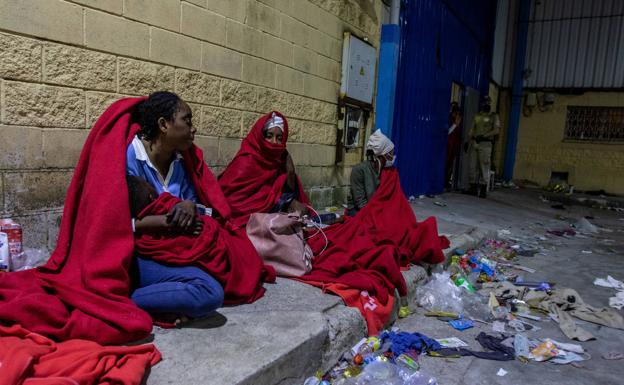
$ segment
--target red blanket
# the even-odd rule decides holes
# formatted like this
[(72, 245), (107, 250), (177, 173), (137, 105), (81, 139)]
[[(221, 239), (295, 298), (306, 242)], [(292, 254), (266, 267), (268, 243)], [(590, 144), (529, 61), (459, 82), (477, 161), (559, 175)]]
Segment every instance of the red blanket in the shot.
[(18, 325), (10, 327), (0, 327), (0, 385), (75, 385), (108, 384), (139, 385), (148, 369), (160, 361), (161, 357), (160, 352), (152, 345), (102, 347), (96, 343), (84, 340), (73, 340), (57, 344), (44, 336), (30, 332)]
[[(200, 235), (196, 236), (176, 235), (178, 236), (144, 234), (135, 240), (136, 251), (141, 255), (157, 261), (164, 262), (175, 265), (195, 265), (205, 270), (224, 287), (225, 299), (225, 304), (237, 304), (253, 302), (262, 296), (265, 290), (262, 286), (262, 281), (271, 282), (275, 280), (275, 272), (272, 267), (264, 265), (253, 245), (247, 237), (244, 229), (229, 231), (223, 228), (212, 217), (202, 216), (204, 226)], [(164, 215), (181, 200), (167, 193), (159, 194), (159, 198), (143, 210), (139, 216), (154, 215)]]
[[(106, 110), (93, 127), (84, 146), (67, 193), (57, 246), (46, 266), (22, 272), (0, 274), (0, 324), (19, 323), (28, 330), (60, 340), (75, 338), (91, 340), (103, 344), (116, 344), (144, 338), (151, 332), (152, 318), (129, 299), (129, 278), (128, 271), (134, 250), (134, 245), (126, 180), (126, 148), (140, 127), (132, 121), (132, 113), (143, 98), (128, 98), (116, 102)], [(202, 204), (214, 208), (225, 226), (230, 212), (229, 207), (213, 175), (205, 164), (201, 150), (194, 146), (182, 156)]]
[[(387, 169), (382, 172), (380, 185), (368, 204), (354, 217), (346, 219), (344, 223), (335, 224), (324, 229), (327, 240), (327, 247), (321, 255), (320, 253), (326, 246), (326, 239), (321, 235), (317, 235), (307, 240), (315, 254), (312, 272), (299, 278), (314, 285), (338, 283), (365, 292), (383, 308), (387, 309), (396, 288), (401, 296), (407, 295), (406, 286), (400, 269), (416, 262), (440, 263), (444, 261), (443, 249), (449, 246), (448, 239), (438, 236), (436, 218), (429, 218), (419, 224), (401, 189), (397, 169)], [(375, 334), (380, 326), (386, 322), (390, 313), (379, 312), (376, 308), (368, 309), (361, 305), (362, 299), (346, 291), (332, 290), (328, 289), (339, 294), (349, 306), (358, 307), (366, 318), (370, 335)]]
[[(288, 136), (288, 124), (286, 119), (280, 112), (273, 112), (284, 119), (283, 139), (281, 144), (274, 144), (267, 141), (264, 137), (262, 131), (265, 123), (271, 116), (272, 112), (263, 116), (254, 124), (246, 138), (242, 141), (240, 149), (234, 158), (219, 177), (219, 183), (225, 195), (232, 210), (233, 223), (241, 226), (246, 224), (251, 214), (258, 212), (269, 212), (275, 205), (282, 194), (286, 178), (285, 158), (286, 144)], [(299, 201), (310, 204), (303, 190), (301, 183), (297, 180), (299, 192)]]

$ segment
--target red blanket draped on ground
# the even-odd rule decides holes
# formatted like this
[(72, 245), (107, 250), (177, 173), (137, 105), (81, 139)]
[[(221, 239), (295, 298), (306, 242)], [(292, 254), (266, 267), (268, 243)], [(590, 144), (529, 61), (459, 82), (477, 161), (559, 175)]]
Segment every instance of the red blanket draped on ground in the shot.
[[(132, 121), (132, 113), (143, 98), (128, 98), (116, 102), (103, 113), (88, 136), (68, 190), (56, 249), (45, 266), (22, 272), (0, 274), (0, 324), (18, 323), (28, 330), (60, 340), (75, 338), (91, 340), (103, 344), (116, 344), (144, 338), (151, 332), (152, 318), (129, 299), (129, 268), (134, 249), (134, 239), (132, 230), (126, 179), (126, 148), (140, 127)], [(194, 146), (182, 156), (202, 204), (215, 209), (224, 225), (228, 223), (229, 207), (213, 175), (205, 164), (201, 150)]]
[[(281, 113), (274, 111), (267, 114), (258, 119), (247, 136), (242, 142), (240, 149), (234, 158), (219, 177), (219, 183), (232, 210), (233, 223), (241, 226), (246, 224), (251, 214), (258, 212), (269, 212), (275, 205), (282, 194), (286, 177), (285, 158), (286, 144), (288, 136), (288, 124), (286, 119)], [(270, 117), (274, 113), (284, 119), (284, 128), (282, 144), (274, 144), (269, 142), (264, 138), (263, 129), (265, 123)], [(308, 200), (302, 188), (301, 184), (297, 179), (299, 192), (299, 201), (308, 204)]]
[[(262, 296), (265, 290), (262, 286), (262, 281), (274, 281), (275, 277), (274, 269), (263, 264), (254, 247), (247, 237), (244, 229), (229, 231), (223, 228), (211, 217), (203, 216), (204, 227), (200, 235), (196, 236), (176, 235), (178, 236), (144, 234), (135, 240), (136, 251), (141, 255), (157, 261), (164, 262), (175, 265), (195, 265), (205, 270), (224, 287), (225, 299), (225, 304), (237, 304), (253, 302)], [(147, 215), (164, 215), (181, 200), (169, 194), (165, 193), (159, 195), (158, 199), (143, 210), (139, 217)]]
[[(444, 261), (443, 249), (449, 246), (448, 239), (438, 236), (436, 218), (429, 218), (419, 224), (401, 189), (397, 169), (385, 169), (382, 174), (379, 187), (367, 205), (354, 217), (324, 229), (328, 242), (327, 247), (323, 253), (319, 254), (327, 244), (322, 234), (310, 238), (308, 242), (315, 254), (312, 272), (299, 279), (320, 286), (341, 296), (349, 306), (358, 307), (368, 322), (369, 334), (375, 334), (387, 320), (395, 286), (401, 296), (407, 295), (406, 288), (400, 268), (416, 262), (440, 263)], [(366, 298), (362, 307), (362, 299), (344, 290), (344, 286), (366, 292)], [(371, 302), (366, 307), (366, 301), (376, 301), (380, 303)], [(336, 283), (342, 286), (327, 285)], [(343, 289), (335, 290), (338, 286)]]
[(10, 327), (0, 327), (0, 385), (77, 385), (108, 384), (139, 385), (148, 369), (161, 360), (160, 352), (152, 345), (102, 347), (96, 343), (84, 340), (74, 340), (57, 343), (41, 335), (30, 332), (18, 325)]

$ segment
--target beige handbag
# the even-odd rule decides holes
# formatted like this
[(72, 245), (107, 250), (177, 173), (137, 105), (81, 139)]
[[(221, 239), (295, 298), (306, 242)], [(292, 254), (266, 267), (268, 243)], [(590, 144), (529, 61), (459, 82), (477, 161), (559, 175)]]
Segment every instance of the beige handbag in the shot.
[(265, 263), (275, 268), (278, 276), (295, 277), (303, 275), (311, 271), (313, 254), (310, 248), (305, 241), (303, 234), (301, 216), (297, 213), (255, 213), (250, 216), (246, 229), (247, 234), (259, 254), (263, 259)]

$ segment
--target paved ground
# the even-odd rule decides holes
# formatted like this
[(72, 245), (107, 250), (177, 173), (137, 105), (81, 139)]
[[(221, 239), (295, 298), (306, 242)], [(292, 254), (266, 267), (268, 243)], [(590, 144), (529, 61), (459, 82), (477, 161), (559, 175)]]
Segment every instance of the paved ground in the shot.
[[(478, 226), (494, 231), (509, 230), (509, 237), (515, 238), (521, 243), (541, 247), (543, 252), (534, 257), (520, 257), (523, 265), (538, 270), (533, 274), (525, 273), (526, 280), (547, 280), (556, 282), (558, 286), (570, 287), (578, 291), (586, 302), (599, 307), (606, 306), (613, 290), (592, 285), (595, 278), (610, 275), (619, 280), (624, 280), (624, 213), (581, 207), (571, 207), (564, 210), (551, 209), (552, 203), (540, 201), (538, 191), (516, 190), (503, 190), (493, 193), (487, 201), (455, 194), (417, 200), (414, 204), (415, 211), (425, 216), (436, 215), (443, 226), (447, 221), (456, 225)], [(468, 357), (457, 359), (422, 357), (422, 368), (437, 376), (440, 385), (513, 384), (624, 384), (624, 361), (608, 361), (601, 358), (602, 353), (613, 351), (624, 351), (624, 332), (579, 321), (582, 326), (596, 336), (597, 340), (581, 343), (591, 355), (591, 359), (582, 363), (583, 369), (571, 366), (532, 362), (526, 365), (519, 361), (497, 362)], [(492, 332), (491, 326), (477, 324), (476, 328), (461, 332), (442, 322), (422, 316), (423, 310), (418, 308), (415, 314), (396, 323), (404, 331), (420, 332), (435, 338), (454, 336), (461, 338), (473, 348), (482, 350), (474, 338), (481, 331)], [(597, 236), (565, 238), (547, 235), (545, 230), (565, 227), (585, 216), (594, 217), (590, 221), (603, 229)], [(564, 342), (569, 342), (553, 321), (536, 322), (543, 330), (527, 333), (530, 338), (548, 337)], [(500, 367), (509, 373), (502, 378), (496, 375)], [(434, 202), (444, 203), (445, 207), (436, 206)]]
[[(364, 323), (356, 310), (345, 307), (338, 297), (322, 294), (318, 289), (290, 280), (283, 279), (267, 287), (267, 295), (254, 304), (223, 309), (217, 317), (179, 330), (155, 329), (154, 341), (163, 354), (164, 360), (154, 368), (147, 382), (151, 385), (172, 384), (303, 384), (302, 379), (314, 373), (318, 368), (327, 369), (348, 348), (365, 334)], [(451, 236), (454, 246), (464, 245), (488, 232), (492, 235), (503, 229), (524, 243), (543, 248), (544, 253), (532, 258), (523, 258), (523, 264), (539, 270), (526, 279), (547, 279), (577, 289), (587, 302), (599, 306), (606, 305), (612, 290), (591, 285), (595, 277), (610, 275), (624, 280), (624, 267), (619, 260), (624, 253), (624, 223), (620, 219), (624, 214), (583, 207), (574, 207), (569, 210), (555, 210), (539, 199), (539, 192), (520, 190), (500, 190), (486, 200), (455, 194), (415, 200), (412, 206), (419, 220), (432, 215), (438, 216), (440, 232)], [(469, 358), (453, 359), (422, 358), (423, 367), (437, 376), (442, 384), (624, 384), (624, 361), (606, 361), (599, 357), (602, 351), (624, 350), (624, 332), (589, 325), (585, 327), (599, 339), (583, 344), (593, 357), (582, 369), (545, 363), (493, 362)], [(439, 321), (422, 317), (420, 308), (412, 307), (417, 313), (396, 323), (404, 330), (421, 332), (434, 337), (458, 336), (476, 348), (474, 338), (478, 330), (459, 332)], [(593, 222), (606, 229), (594, 238), (549, 238), (545, 241), (535, 237), (545, 237), (546, 229), (563, 227), (586, 215), (595, 216)], [(543, 322), (535, 336), (566, 340), (555, 324)], [(413, 303), (415, 286), (423, 282), (424, 269), (416, 268), (406, 273)], [(502, 367), (510, 373), (504, 377), (497, 377), (496, 373)], [(581, 250), (593, 251), (584, 255)]]

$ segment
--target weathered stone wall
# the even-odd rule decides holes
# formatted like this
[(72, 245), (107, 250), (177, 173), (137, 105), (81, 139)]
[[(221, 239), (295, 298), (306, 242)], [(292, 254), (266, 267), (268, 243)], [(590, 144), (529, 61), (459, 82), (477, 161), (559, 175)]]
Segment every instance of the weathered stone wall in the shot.
[[(528, 180), (545, 187), (549, 183), (551, 172), (569, 172), (568, 182), (575, 186), (575, 190), (604, 190), (610, 193), (624, 195), (624, 143), (577, 142), (564, 140), (567, 106), (617, 106), (624, 107), (624, 93), (616, 92), (587, 92), (581, 95), (556, 95), (554, 106), (543, 113), (536, 108), (530, 116), (521, 116), (518, 137), (514, 178)], [(506, 128), (508, 121), (510, 101), (510, 91), (502, 91), (500, 102), (503, 110), (501, 116), (504, 128)], [(504, 156), (505, 134), (499, 142), (500, 150), (495, 160), (498, 164), (497, 169), (502, 170)]]
[(25, 226), (26, 246), (53, 246), (66, 190), (82, 146), (94, 122), (110, 103), (124, 95), (143, 95), (158, 90), (174, 90), (191, 104), (198, 130), (197, 143), (204, 151), (208, 162), (217, 174), (230, 161), (251, 124), (264, 112), (274, 109), (282, 111), (289, 119), (291, 130), (289, 148), (306, 189), (319, 206), (343, 202), (350, 166), (360, 160), (361, 152), (345, 154), (345, 167), (335, 167), (337, 120), (337, 101), (339, 89), (343, 32), (350, 31), (378, 46), (381, 1), (373, 0), (0, 0), (0, 217), (13, 217)]

